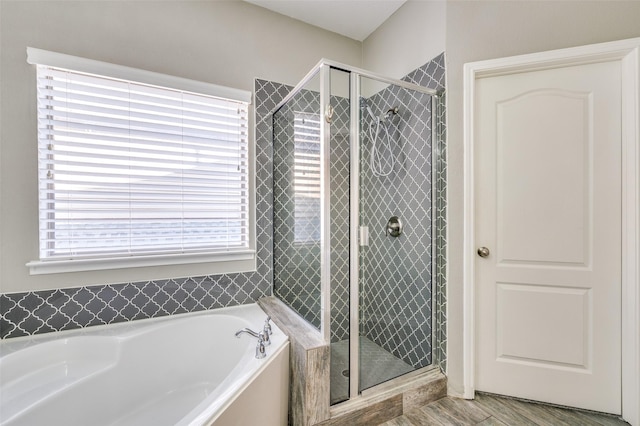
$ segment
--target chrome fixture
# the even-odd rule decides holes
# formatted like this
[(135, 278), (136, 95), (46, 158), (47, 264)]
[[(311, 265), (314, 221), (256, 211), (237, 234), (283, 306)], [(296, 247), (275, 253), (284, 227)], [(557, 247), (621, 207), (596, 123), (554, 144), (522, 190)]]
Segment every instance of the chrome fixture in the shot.
[[(385, 113), (378, 117), (372, 111), (365, 98), (360, 98), (360, 109), (367, 112), (371, 120), (367, 134), (371, 141), (370, 167), (374, 176), (381, 177), (389, 176), (393, 171), (395, 163), (395, 156), (393, 150), (390, 130), (393, 130), (390, 118), (398, 114), (399, 110), (397, 106), (388, 109)], [(386, 165), (381, 164), (384, 157)], [(384, 144), (381, 148), (380, 143)]]
[(386, 228), (386, 232), (388, 236), (389, 235), (393, 237), (397, 237), (401, 235), (403, 231), (403, 225), (400, 219), (396, 216), (392, 216), (388, 221)]
[(258, 360), (266, 357), (266, 352), (265, 345), (270, 345), (270, 340), (268, 334), (265, 335), (263, 332), (257, 333), (253, 331), (248, 328), (245, 328), (235, 333), (236, 338), (240, 338), (242, 333), (245, 333), (257, 338), (258, 342), (256, 348), (255, 356)]
[(394, 115), (397, 115), (399, 111), (399, 109), (396, 105), (396, 107), (391, 108), (385, 113), (384, 117), (381, 117), (381, 119), (385, 120)]
[[(266, 318), (263, 330), (264, 335), (268, 336), (272, 335), (273, 332), (270, 323), (269, 323), (271, 319), (270, 316), (266, 316), (268, 317)], [(270, 339), (269, 337), (269, 341), (270, 343)]]
[(243, 332), (259, 339), (262, 339), (265, 345), (267, 346), (271, 344), (271, 340), (268, 333), (262, 332), (256, 332), (248, 328), (247, 328), (240, 330), (235, 334), (238, 339)]

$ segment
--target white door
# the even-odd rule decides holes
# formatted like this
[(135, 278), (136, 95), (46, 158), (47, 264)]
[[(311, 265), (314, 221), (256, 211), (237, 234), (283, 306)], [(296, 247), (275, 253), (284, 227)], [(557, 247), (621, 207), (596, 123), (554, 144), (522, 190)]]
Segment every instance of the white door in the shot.
[(476, 390), (618, 414), (621, 410), (621, 72), (619, 60), (480, 78), (476, 81), (475, 104), (475, 240), (479, 248), (486, 247), (489, 253), (487, 257), (475, 256), (476, 317)]

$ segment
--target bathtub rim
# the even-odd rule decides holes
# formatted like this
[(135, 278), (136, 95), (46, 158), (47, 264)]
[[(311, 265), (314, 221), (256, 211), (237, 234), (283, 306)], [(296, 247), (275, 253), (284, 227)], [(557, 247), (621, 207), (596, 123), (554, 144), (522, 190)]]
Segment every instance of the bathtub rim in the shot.
[[(0, 377), (2, 372), (3, 360), (22, 351), (50, 342), (61, 341), (73, 338), (110, 337), (120, 337), (124, 336), (133, 337), (138, 333), (143, 333), (145, 329), (159, 325), (163, 327), (177, 322), (199, 317), (227, 316), (238, 317), (248, 324), (250, 328), (259, 331), (264, 323), (267, 315), (257, 303), (251, 303), (242, 305), (137, 320), (108, 324), (104, 324), (75, 329), (17, 337), (0, 340)], [(252, 352), (245, 364), (246, 369), (240, 369), (241, 373), (230, 378), (233, 373), (237, 373), (237, 367), (229, 371), (222, 383), (229, 386), (221, 392), (214, 392), (202, 400), (189, 411), (185, 412), (177, 424), (181, 425), (212, 424), (250, 385), (271, 363), (278, 356), (289, 347), (289, 338), (272, 322), (273, 337), (271, 346), (267, 346), (267, 358), (258, 360), (253, 355), (254, 346), (251, 341), (248, 345), (248, 350)], [(216, 395), (215, 399), (211, 400), (211, 395)], [(234, 332), (238, 330), (228, 330)]]

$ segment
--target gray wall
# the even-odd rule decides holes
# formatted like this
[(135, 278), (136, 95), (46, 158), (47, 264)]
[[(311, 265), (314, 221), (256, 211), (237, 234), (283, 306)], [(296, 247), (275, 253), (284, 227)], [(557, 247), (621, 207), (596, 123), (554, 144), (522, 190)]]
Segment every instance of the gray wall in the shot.
[(384, 75), (396, 78), (401, 78), (421, 66), (445, 50), (445, 30), (447, 1), (441, 0), (432, 1), (414, 0), (409, 0), (401, 7), (386, 21), (363, 42), (363, 68)]
[(2, 123), (0, 138), (0, 292), (6, 293), (158, 279), (209, 275), (217, 273), (215, 265), (208, 264), (60, 274), (30, 276), (25, 264), (38, 258), (38, 227), (35, 68), (26, 63), (26, 47), (30, 46), (247, 90), (253, 90), (253, 79), (258, 77), (290, 84), (296, 84), (322, 56), (357, 66), (361, 66), (361, 43), (271, 12), (243, 1), (21, 1), (1, 0), (0, 5), (0, 119)]
[(493, 1), (450, 1), (447, 5), (447, 23), (446, 46), (447, 61), (448, 149), (448, 263), (448, 360), (449, 392), (453, 394), (461, 394), (463, 390), (462, 351), (463, 325), (462, 271), (463, 261), (463, 64), (468, 62), (635, 37), (640, 36), (640, 1), (519, 1), (515, 2)]
[(26, 47), (31, 46), (252, 91), (255, 75), (295, 85), (322, 56), (359, 66), (361, 57), (360, 43), (237, 0), (217, 2), (165, 1), (126, 2), (114, 1), (1, 1), (0, 5), (0, 265), (0, 336), (6, 337), (173, 314), (251, 302), (271, 291), (271, 134), (264, 129), (262, 122), (289, 89), (262, 80), (256, 81), (256, 149), (250, 153), (256, 158), (256, 195), (257, 272), (218, 275), (215, 265), (179, 266), (30, 276), (25, 263), (38, 257), (36, 112), (34, 67), (26, 63)]

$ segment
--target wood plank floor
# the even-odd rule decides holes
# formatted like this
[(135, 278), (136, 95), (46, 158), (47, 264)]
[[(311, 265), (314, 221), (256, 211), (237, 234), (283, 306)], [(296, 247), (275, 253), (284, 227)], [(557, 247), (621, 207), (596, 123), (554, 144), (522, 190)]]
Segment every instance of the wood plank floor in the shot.
[(408, 412), (381, 425), (386, 426), (454, 425), (509, 426), (513, 425), (538, 426), (602, 426), (629, 425), (616, 417), (589, 412), (554, 407), (542, 404), (531, 403), (513, 399), (498, 397), (494, 395), (478, 393), (473, 401), (448, 397), (444, 398)]

